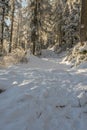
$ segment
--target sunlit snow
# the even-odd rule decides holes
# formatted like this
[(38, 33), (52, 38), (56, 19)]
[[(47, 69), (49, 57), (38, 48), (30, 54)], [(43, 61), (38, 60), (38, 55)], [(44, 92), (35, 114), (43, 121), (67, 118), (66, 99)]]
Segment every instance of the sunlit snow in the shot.
[(59, 56), (55, 54), (51, 50), (49, 51), (43, 51), (43, 55), (39, 58), (31, 55), (27, 58), (29, 58), (29, 62), (26, 64), (21, 64), (12, 66), (6, 69), (0, 69), (0, 89), (4, 89), (5, 91), (0, 94), (0, 130), (87, 130), (87, 70), (86, 68), (84, 72), (84, 67), (82, 67), (82, 65), (77, 68), (70, 68), (70, 65), (62, 64), (62, 56), (63, 55)]

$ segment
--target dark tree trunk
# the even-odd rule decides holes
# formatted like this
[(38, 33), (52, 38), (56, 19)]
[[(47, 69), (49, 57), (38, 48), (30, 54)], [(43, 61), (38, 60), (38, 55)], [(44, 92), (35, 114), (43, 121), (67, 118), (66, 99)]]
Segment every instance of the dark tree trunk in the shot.
[(3, 46), (4, 34), (4, 25), (5, 13), (5, 7), (3, 5), (2, 12), (2, 28), (1, 35), (2, 33), (1, 40), (1, 52), (3, 52)]
[(13, 0), (13, 4), (12, 7), (13, 5), (12, 9), (12, 13), (11, 24), (11, 32), (10, 39), (9, 48), (9, 52), (10, 54), (12, 49), (11, 45), (12, 47), (13, 34), (13, 29), (14, 17), (15, 5), (15, 1)]
[(81, 21), (80, 34), (80, 38), (81, 42), (87, 41), (87, 0), (82, 0), (81, 3)]
[(37, 36), (37, 0), (35, 0), (34, 15), (34, 22), (33, 20), (34, 24), (34, 29), (32, 35), (33, 39), (32, 37), (33, 47), (33, 55), (35, 55), (36, 46)]
[(37, 47), (40, 43), (40, 24), (39, 26), (40, 20), (40, 0), (36, 0), (33, 2), (33, 6), (34, 6), (32, 11), (33, 13), (33, 20), (32, 21), (33, 25), (33, 29), (31, 35), (31, 41), (33, 44), (32, 52), (34, 56), (37, 52), (38, 51), (39, 51), (38, 47)]

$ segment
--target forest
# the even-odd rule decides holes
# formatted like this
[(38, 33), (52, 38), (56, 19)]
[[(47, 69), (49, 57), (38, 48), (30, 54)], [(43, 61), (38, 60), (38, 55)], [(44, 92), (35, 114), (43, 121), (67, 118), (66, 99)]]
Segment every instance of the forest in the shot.
[[(42, 49), (53, 48), (53, 49), (56, 53), (60, 53), (64, 51), (69, 52), (69, 55), (67, 60), (71, 60), (74, 59), (78, 65), (77, 61), (79, 60), (80, 64), (84, 59), (86, 60), (86, 52), (87, 46), (86, 48), (87, 32), (87, 28), (86, 30), (87, 22), (86, 16), (87, 12), (86, 5), (86, 0), (82, 1), (78, 0), (31, 0), (1, 0), (0, 5), (0, 17), (1, 21), (0, 22), (0, 57), (5, 56), (12, 52), (18, 48), (23, 50), (26, 51), (30, 49), (30, 50), (32, 54), (37, 56), (41, 55), (41, 53)], [(73, 47), (74, 49), (75, 52), (73, 52)], [(82, 55), (80, 56), (77, 55)]]
[(0, 0), (0, 130), (87, 130), (87, 0)]

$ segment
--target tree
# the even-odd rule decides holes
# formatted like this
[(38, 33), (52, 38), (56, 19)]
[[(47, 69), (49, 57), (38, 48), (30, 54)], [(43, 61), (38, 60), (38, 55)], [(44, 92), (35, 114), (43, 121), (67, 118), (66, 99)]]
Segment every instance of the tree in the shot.
[(3, 52), (3, 45), (4, 41), (5, 33), (4, 31), (7, 25), (5, 19), (6, 21), (6, 17), (8, 14), (9, 6), (8, 2), (9, 4), (9, 0), (1, 0), (0, 5), (1, 19), (1, 28), (0, 26), (1, 32), (1, 39), (0, 37), (1, 41), (1, 47), (0, 51)]
[(44, 40), (44, 33), (47, 38), (46, 34), (47, 36), (48, 34), (46, 33), (50, 32), (51, 28), (50, 19), (50, 11), (51, 11), (50, 9), (51, 7), (48, 0), (35, 0), (35, 1), (33, 0), (30, 5), (31, 13), (31, 19), (30, 23), (31, 33), (31, 43), (33, 44), (33, 48), (32, 50), (33, 54), (38, 55), (42, 54), (41, 53), (41, 49), (42, 43)]
[(55, 32), (58, 40), (55, 41), (57, 42), (55, 47), (56, 49), (54, 50), (58, 50), (58, 52), (66, 50), (73, 47), (76, 43), (77, 44), (78, 41), (79, 43), (79, 31), (80, 15), (80, 1), (74, 0), (70, 1), (72, 0), (55, 0), (56, 2), (55, 8), (56, 6), (55, 12), (54, 27), (56, 30)]
[(12, 48), (15, 49), (18, 45), (19, 47), (19, 43), (21, 46), (20, 40), (22, 37), (22, 35), (20, 39), (20, 35), (24, 34), (19, 31), (23, 29), (23, 26), (21, 26), (22, 24), (22, 19), (23, 15), (22, 12), (23, 14), (22, 9), (22, 1), (20, 0), (10, 0), (10, 2), (11, 10), (9, 14), (10, 14), (10, 22), (11, 20), (10, 29), (10, 36), (9, 49), (9, 53), (11, 53)]
[(9, 53), (11, 53), (11, 49), (13, 48), (11, 48), (13, 37), (13, 29), (14, 17), (15, 5), (15, 0), (12, 0), (11, 3), (12, 14), (11, 15), (11, 31), (10, 38), (9, 49)]
[(33, 44), (33, 53), (35, 56), (36, 48), (36, 44), (40, 42), (39, 39), (40, 41), (39, 37), (40, 38), (39, 34), (40, 28), (40, 6), (41, 2), (40, 4), (41, 1), (40, 0), (36, 0), (30, 3), (32, 4), (30, 5), (32, 12), (32, 17), (31, 24), (32, 28), (31, 33), (31, 41)]
[(81, 7), (81, 21), (80, 34), (80, 38), (81, 42), (87, 41), (87, 0), (82, 0)]

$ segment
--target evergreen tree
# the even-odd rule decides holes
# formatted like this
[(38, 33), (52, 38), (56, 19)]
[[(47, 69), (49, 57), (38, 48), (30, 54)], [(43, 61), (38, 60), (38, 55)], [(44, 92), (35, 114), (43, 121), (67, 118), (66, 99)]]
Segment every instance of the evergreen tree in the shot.
[[(5, 31), (7, 27), (8, 28), (7, 26), (6, 19), (7, 14), (8, 16), (9, 4), (9, 0), (1, 0), (0, 3), (0, 17), (1, 15), (0, 20), (1, 18), (0, 27), (0, 35), (1, 33), (0, 37), (1, 41), (0, 46), (0, 51), (3, 52), (3, 48), (4, 40), (6, 37), (5, 33), (6, 35)], [(8, 30), (8, 29), (7, 29), (7, 30)]]
[(87, 41), (87, 0), (82, 0), (81, 7), (81, 21), (80, 34), (80, 38), (81, 42)]

